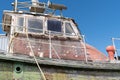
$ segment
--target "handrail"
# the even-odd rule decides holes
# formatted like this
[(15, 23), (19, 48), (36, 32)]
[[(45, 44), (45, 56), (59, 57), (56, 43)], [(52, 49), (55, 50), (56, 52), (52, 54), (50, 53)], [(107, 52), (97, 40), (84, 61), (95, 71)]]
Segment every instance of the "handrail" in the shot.
[(11, 4), (14, 6), (14, 12), (17, 12), (22, 11), (24, 13), (38, 14), (43, 15), (46, 13), (47, 14), (54, 15), (56, 15), (52, 13), (55, 13), (56, 10), (60, 10), (60, 14), (58, 15), (62, 16), (62, 11), (66, 9), (67, 9), (67, 7), (63, 5), (57, 4), (52, 4), (54, 3), (50, 4), (42, 2), (35, 2), (31, 1), (33, 2), (29, 1), (23, 2), (18, 2), (18, 0), (15, 0), (15, 2)]
[(87, 51), (86, 47), (85, 36), (83, 34), (83, 38), (84, 48), (85, 60), (87, 62), (88, 62)]
[[(120, 38), (112, 38), (112, 43), (115, 49), (115, 54), (116, 60), (120, 60), (118, 59), (118, 55), (120, 55), (120, 51), (119, 53), (120, 49), (120, 45), (119, 47), (117, 43), (116, 45), (116, 41), (119, 41), (120, 41)], [(119, 43), (120, 43), (120, 42), (119, 42)]]
[[(46, 8), (47, 5), (45, 3), (39, 2), (36, 3), (35, 1), (35, 3), (39, 5), (33, 5), (34, 2), (28, 1), (24, 2), (18, 2), (18, 0), (16, 0), (14, 1), (16, 2), (11, 4), (14, 6), (14, 11), (17, 12), (17, 11), (30, 12), (31, 14), (30, 9), (32, 7), (45, 8)], [(41, 6), (41, 4), (42, 4), (42, 5)], [(25, 10), (22, 10), (23, 9)], [(37, 12), (36, 11), (36, 13), (37, 13)]]

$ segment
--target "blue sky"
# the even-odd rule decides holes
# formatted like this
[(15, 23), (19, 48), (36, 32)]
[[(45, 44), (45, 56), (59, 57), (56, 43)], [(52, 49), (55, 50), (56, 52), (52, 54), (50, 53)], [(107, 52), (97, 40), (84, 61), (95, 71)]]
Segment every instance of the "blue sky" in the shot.
[[(63, 4), (67, 6), (69, 8), (65, 11), (63, 11), (64, 15), (65, 16), (69, 17), (74, 18), (77, 23), (78, 24), (82, 34), (85, 35), (86, 39), (86, 42), (92, 45), (102, 52), (106, 54), (107, 54), (105, 50), (106, 46), (111, 45), (112, 43), (111, 38), (114, 37), (120, 37), (120, 5), (120, 0), (50, 0), (53, 2)], [(5, 10), (10, 10), (12, 9), (11, 4), (14, 0), (0, 0), (0, 22), (2, 22), (2, 11)], [(40, 0), (40, 1), (44, 2), (43, 1), (47, 2), (47, 0)], [(21, 1), (26, 1), (24, 0), (18, 0)], [(2, 30), (0, 30), (1, 34), (2, 32)]]

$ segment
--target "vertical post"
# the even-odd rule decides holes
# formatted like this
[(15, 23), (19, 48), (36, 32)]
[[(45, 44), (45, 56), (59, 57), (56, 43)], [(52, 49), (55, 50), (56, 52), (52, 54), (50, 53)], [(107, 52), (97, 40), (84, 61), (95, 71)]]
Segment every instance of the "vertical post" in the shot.
[(39, 1), (37, 0), (31, 0), (33, 6), (38, 6)]
[(60, 16), (62, 17), (63, 16), (62, 11), (61, 9), (60, 11)]
[[(112, 38), (113, 47), (116, 49), (114, 41), (114, 38)], [(115, 49), (115, 56), (118, 61), (118, 55)]]
[(17, 5), (18, 1), (16, 0), (15, 0), (14, 7), (14, 11), (17, 12)]
[(51, 31), (49, 31), (49, 58), (52, 58), (52, 51), (51, 53), (52, 49), (51, 38)]
[(86, 64), (88, 62), (87, 55), (86, 44), (85, 40), (85, 36), (83, 35), (82, 34), (83, 38), (84, 46), (83, 44), (84, 48), (85, 58)]

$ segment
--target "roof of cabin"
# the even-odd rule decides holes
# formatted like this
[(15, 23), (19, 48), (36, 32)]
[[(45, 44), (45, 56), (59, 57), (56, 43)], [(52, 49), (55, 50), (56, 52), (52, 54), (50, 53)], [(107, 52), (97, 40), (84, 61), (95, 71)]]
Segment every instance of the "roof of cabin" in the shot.
[(92, 60), (93, 61), (108, 61), (108, 57), (105, 56), (107, 55), (105, 55), (94, 47), (88, 44), (86, 44), (87, 52), (88, 59)]

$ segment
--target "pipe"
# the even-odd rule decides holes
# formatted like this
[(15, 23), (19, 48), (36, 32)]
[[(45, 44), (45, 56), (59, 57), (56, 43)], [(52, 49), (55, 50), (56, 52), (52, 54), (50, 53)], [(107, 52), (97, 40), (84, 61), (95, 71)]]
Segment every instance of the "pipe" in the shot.
[(114, 56), (115, 52), (115, 50), (114, 46), (109, 46), (106, 48), (106, 52), (107, 50), (109, 57), (110, 62), (111, 61), (115, 60)]

